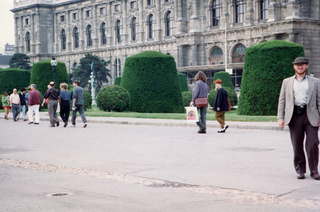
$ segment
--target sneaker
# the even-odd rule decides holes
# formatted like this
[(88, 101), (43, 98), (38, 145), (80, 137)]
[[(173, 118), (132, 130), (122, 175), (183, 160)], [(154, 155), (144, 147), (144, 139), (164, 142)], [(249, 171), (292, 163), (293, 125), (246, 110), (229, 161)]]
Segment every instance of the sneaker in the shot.
[(35, 125), (39, 125), (39, 123), (34, 123)]
[(59, 127), (60, 123), (58, 122), (60, 121), (56, 122), (56, 126)]
[(201, 134), (206, 134), (206, 130), (199, 130), (198, 133)]
[(225, 132), (227, 130), (229, 126), (227, 124), (224, 128)]
[(68, 123), (69, 122), (64, 122), (64, 126), (62, 127), (67, 127)]
[(83, 126), (83, 128), (86, 128), (87, 127), (87, 123), (84, 123)]
[(216, 132), (221, 133), (225, 133), (225, 128), (221, 129)]
[(28, 125), (34, 124), (33, 123), (33, 122), (29, 122)]

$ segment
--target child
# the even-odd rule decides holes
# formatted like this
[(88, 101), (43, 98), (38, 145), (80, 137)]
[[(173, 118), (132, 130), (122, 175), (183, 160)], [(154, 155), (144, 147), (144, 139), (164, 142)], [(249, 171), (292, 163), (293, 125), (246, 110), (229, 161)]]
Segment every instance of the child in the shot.
[(11, 110), (9, 96), (7, 92), (4, 92), (4, 94), (1, 99), (2, 105), (4, 109), (5, 113), (4, 119), (5, 118), (7, 121), (9, 118), (8, 119), (9, 115), (9, 111)]

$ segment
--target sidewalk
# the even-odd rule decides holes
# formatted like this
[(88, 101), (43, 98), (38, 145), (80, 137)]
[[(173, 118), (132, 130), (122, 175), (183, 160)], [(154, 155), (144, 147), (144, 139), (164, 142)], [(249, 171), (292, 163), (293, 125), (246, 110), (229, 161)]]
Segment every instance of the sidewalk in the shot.
[[(154, 119), (134, 118), (112, 117), (87, 117), (88, 123), (98, 123), (113, 124), (136, 125), (167, 126), (192, 127), (196, 127), (195, 123), (184, 120), (159, 119)], [(244, 129), (248, 129), (269, 130), (282, 130), (278, 126), (276, 122), (248, 122), (230, 121), (226, 120), (226, 122), (229, 126), (233, 128)], [(212, 128), (218, 128), (219, 126), (216, 121), (207, 121), (207, 127)], [(42, 121), (49, 121), (48, 112), (41, 112), (40, 116)], [(78, 116), (77, 122), (80, 123), (81, 121)]]

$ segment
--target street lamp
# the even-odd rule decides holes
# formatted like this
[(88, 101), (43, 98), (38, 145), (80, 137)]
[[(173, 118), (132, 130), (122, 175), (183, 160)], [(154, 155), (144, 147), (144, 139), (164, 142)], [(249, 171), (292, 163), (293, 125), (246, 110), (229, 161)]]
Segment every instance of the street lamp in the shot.
[(56, 57), (52, 57), (51, 61), (51, 65), (53, 77), (53, 81), (55, 82), (56, 78), (55, 74), (56, 76), (56, 72), (57, 62), (55, 58)]
[(95, 79), (93, 66), (94, 64), (92, 61), (91, 66), (91, 71), (89, 83), (91, 83), (91, 91), (92, 103), (92, 107), (94, 107), (98, 104), (96, 104), (95, 87)]

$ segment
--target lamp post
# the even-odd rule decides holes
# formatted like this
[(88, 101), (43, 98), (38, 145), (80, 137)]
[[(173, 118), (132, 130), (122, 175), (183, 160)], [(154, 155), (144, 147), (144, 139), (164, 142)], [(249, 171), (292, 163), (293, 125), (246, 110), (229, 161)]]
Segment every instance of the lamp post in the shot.
[(91, 66), (91, 71), (90, 78), (89, 82), (91, 83), (91, 91), (92, 103), (92, 107), (93, 107), (97, 106), (96, 102), (95, 89), (95, 79), (93, 66), (94, 64), (92, 61)]
[(52, 76), (54, 83), (56, 80), (56, 72), (57, 62), (55, 58), (56, 57), (52, 57), (51, 62), (52, 73), (53, 77)]

